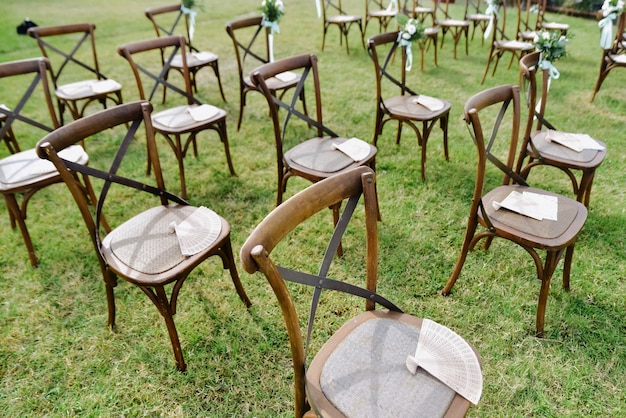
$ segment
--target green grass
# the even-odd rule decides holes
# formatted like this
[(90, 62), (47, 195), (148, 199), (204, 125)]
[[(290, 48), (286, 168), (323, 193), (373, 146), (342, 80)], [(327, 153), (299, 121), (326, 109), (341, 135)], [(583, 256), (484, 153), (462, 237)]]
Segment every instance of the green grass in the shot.
[[(477, 36), (470, 43), (470, 54), (453, 59), (450, 38), (439, 52), (438, 68), (427, 53), (424, 73), (415, 64), (408, 81), (417, 91), (451, 101), (450, 162), (444, 160), (440, 131), (435, 130), (428, 145), (427, 181), (421, 182), (419, 148), (407, 129), (399, 146), (394, 145), (395, 133), (389, 124), (378, 142), (377, 175), (383, 221), (380, 225), (380, 292), (411, 314), (428, 317), (454, 329), (477, 347), (483, 360), (484, 390), (480, 404), (470, 409), (469, 416), (622, 416), (626, 414), (626, 325), (626, 290), (623, 279), (626, 275), (625, 145), (626, 97), (623, 72), (612, 72), (593, 103), (589, 102), (600, 62), (599, 30), (595, 21), (555, 15), (553, 19), (570, 24), (574, 37), (569, 46), (570, 56), (556, 63), (562, 78), (552, 83), (549, 117), (561, 129), (588, 133), (608, 143), (608, 156), (596, 174), (589, 216), (576, 247), (570, 293), (560, 289), (561, 266), (557, 269), (548, 301), (545, 339), (533, 337), (539, 286), (532, 261), (523, 250), (505, 241), (496, 241), (488, 252), (472, 251), (450, 297), (439, 295), (451, 272), (461, 246), (473, 187), (475, 150), (461, 118), (464, 101), (485, 87), (518, 82), (518, 70), (502, 62), (496, 74), (480, 86), (488, 51)], [(209, 260), (192, 274), (181, 292), (176, 320), (189, 371), (177, 373), (165, 325), (154, 307), (140, 290), (122, 281), (117, 288), (117, 331), (106, 328), (106, 299), (97, 261), (79, 215), (63, 185), (56, 185), (40, 192), (30, 201), (28, 223), (41, 266), (31, 269), (19, 231), (12, 230), (6, 213), (0, 218), (0, 409), (4, 416), (289, 416), (292, 412), (291, 360), (281, 314), (269, 287), (261, 276), (239, 272), (254, 306), (246, 311), (218, 260)], [(217, 52), (228, 103), (222, 102), (211, 71), (200, 72), (200, 97), (229, 111), (229, 136), (237, 177), (229, 177), (221, 145), (213, 133), (200, 137), (200, 157), (186, 159), (190, 203), (209, 206), (229, 220), (236, 253), (256, 224), (273, 208), (275, 197), (275, 152), (265, 103), (260, 95), (250, 94), (241, 131), (237, 132), (238, 86), (232, 45), (223, 27), (228, 20), (259, 10), (257, 0), (242, 0), (231, 2), (206, 2), (198, 15), (195, 41), (200, 48)], [(329, 33), (325, 51), (321, 51), (322, 26), (311, 0), (289, 0), (274, 47), (277, 58), (310, 51), (319, 55), (326, 123), (336, 132), (371, 140), (375, 105), (373, 66), (356, 33), (350, 35), (351, 54), (347, 56), (333, 27)], [(171, 3), (165, 0), (92, 2), (31, 0), (0, 5), (0, 62), (39, 56), (34, 40), (15, 34), (15, 27), (27, 16), (40, 25), (93, 21), (97, 26), (98, 51), (103, 72), (123, 83), (126, 102), (138, 98), (128, 64), (115, 52), (116, 45), (153, 36), (152, 26), (143, 15), (144, 8)], [(318, 348), (324, 336), (363, 306), (338, 294), (326, 296), (313, 345)], [(566, 180), (553, 170), (536, 170), (531, 177), (531, 184), (570, 194)], [(349, 237), (345, 244), (346, 256), (337, 267), (337, 276), (357, 275), (360, 261), (357, 242)], [(160, 143), (167, 181), (173, 191), (179, 191), (173, 156)], [(119, 196), (117, 217), (135, 209), (130, 196)], [(284, 260), (307, 260), (316, 253), (312, 248), (303, 254), (283, 251)], [(23, 148), (35, 145), (40, 134), (28, 131), (19, 137)], [(0, 82), (0, 103), (19, 89)], [(304, 231), (303, 242), (315, 246), (318, 229)], [(308, 185), (297, 179), (289, 183), (288, 196)], [(362, 1), (348, 0), (354, 13), (362, 13)], [(307, 309), (306, 293), (296, 296), (300, 308)], [(369, 36), (378, 29), (375, 22), (368, 27)], [(88, 149), (97, 164), (97, 148)], [(319, 224), (322, 231), (329, 214)]]

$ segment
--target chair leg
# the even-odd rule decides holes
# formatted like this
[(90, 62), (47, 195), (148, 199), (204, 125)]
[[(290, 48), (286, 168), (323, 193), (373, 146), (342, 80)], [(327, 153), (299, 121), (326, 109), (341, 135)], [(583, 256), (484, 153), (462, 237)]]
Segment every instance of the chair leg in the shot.
[(538, 278), (542, 281), (541, 286), (538, 303), (536, 323), (536, 337), (542, 338), (544, 333), (545, 314), (551, 279), (555, 269), (563, 250), (557, 251), (547, 251), (546, 259), (542, 274)]
[(452, 289), (462, 269), (468, 253), (470, 249), (470, 245), (472, 241), (478, 224), (475, 213), (468, 218), (466, 232), (460, 253), (452, 273), (442, 292), (444, 296), (448, 295)]
[(236, 175), (232, 161), (230, 151), (228, 138), (226, 121), (224, 120), (218, 123), (218, 132), (220, 136), (221, 141), (224, 147), (226, 158), (230, 173), (232, 176), (236, 176)]
[(240, 298), (246, 307), (250, 307), (252, 304), (247, 295), (244, 289), (237, 271), (231, 244), (230, 236), (228, 236), (225, 243), (220, 247), (224, 254), (222, 258), (224, 269), (228, 268), (233, 282), (237, 292)]
[(101, 262), (101, 267), (103, 274), (105, 284), (105, 288), (107, 300), (108, 312), (108, 326), (111, 330), (115, 330), (116, 313), (116, 309), (114, 293), (114, 289), (117, 284), (117, 276), (111, 271), (107, 269), (103, 262)]
[[(24, 242), (26, 246), (30, 262), (33, 268), (38, 266), (38, 262), (30, 235), (25, 222), (26, 216), (25, 210), (21, 210), (16, 198), (15, 194), (4, 194), (4, 196), (12, 221), (18, 224)], [(25, 195), (24, 199), (29, 199)], [(25, 208), (25, 202), (23, 207)]]
[[(186, 369), (186, 367), (178, 335), (173, 317), (173, 313), (163, 286), (155, 286), (154, 290), (156, 298), (152, 300), (157, 306), (157, 308), (163, 317), (167, 327), (170, 338), (176, 361), (177, 367), (183, 373)], [(150, 289), (141, 288), (146, 292), (150, 292)]]
[(219, 71), (219, 66), (217, 61), (216, 61), (210, 66), (213, 68), (218, 84), (221, 96), (224, 102), (227, 102), (224, 92), (223, 88)]

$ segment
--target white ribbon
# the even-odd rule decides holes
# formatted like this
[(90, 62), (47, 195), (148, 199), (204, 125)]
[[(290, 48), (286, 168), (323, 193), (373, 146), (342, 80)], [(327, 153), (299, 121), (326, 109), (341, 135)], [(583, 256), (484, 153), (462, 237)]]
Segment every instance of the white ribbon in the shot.
[(391, 0), (386, 10), (388, 12), (395, 11), (393, 12), (398, 12), (398, 0)]
[(195, 19), (197, 12), (192, 10), (188, 8), (183, 5), (181, 5), (181, 12), (185, 14), (189, 15), (189, 37), (190, 41), (193, 40), (194, 33), (195, 29)]
[(604, 18), (599, 21), (598, 25), (601, 29), (600, 46), (604, 49), (610, 49), (612, 45), (613, 40), (613, 36), (612, 31), (613, 23), (617, 18), (617, 12), (613, 10), (607, 10), (603, 12)]
[(540, 63), (541, 68), (545, 70), (548, 70), (549, 76), (548, 85), (548, 89), (549, 91), (550, 80), (553, 79), (558, 79), (560, 76), (560, 72), (554, 66), (551, 61), (545, 60), (541, 60)]
[(409, 72), (411, 70), (413, 58), (412, 53), (412, 42), (401, 38), (400, 36), (399, 39), (399, 44), (406, 47), (406, 55), (407, 57), (405, 69)]
[(273, 32), (280, 33), (280, 29), (278, 23), (275, 21), (269, 21), (265, 19), (265, 16), (263, 16), (261, 24), (263, 26), (270, 28), (270, 32), (268, 36), (269, 59), (271, 63), (274, 61), (273, 42)]
[(317, 16), (319, 18), (321, 18), (321, 1), (323, 0), (316, 0), (316, 4)]
[(493, 28), (494, 22), (495, 17), (498, 16), (498, 11), (496, 6), (495, 3), (490, 1), (488, 6), (485, 12), (486, 15), (490, 15), (490, 19), (487, 27), (485, 30), (484, 35), (484, 39), (488, 39)]

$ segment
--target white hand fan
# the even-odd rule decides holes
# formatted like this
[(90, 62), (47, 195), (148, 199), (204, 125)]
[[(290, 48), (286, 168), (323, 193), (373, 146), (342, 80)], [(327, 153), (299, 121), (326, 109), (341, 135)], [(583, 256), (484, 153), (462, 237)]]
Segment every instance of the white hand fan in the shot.
[(370, 152), (370, 148), (369, 144), (362, 140), (357, 138), (352, 138), (340, 143), (333, 143), (332, 145), (333, 149), (336, 149), (342, 152), (346, 155), (351, 158), (356, 162), (362, 160), (368, 156)]
[(186, 256), (191, 256), (205, 249), (214, 242), (221, 232), (221, 219), (215, 212), (205, 207), (198, 207), (193, 213), (182, 222), (174, 227), (174, 229), (178, 239), (182, 254)]
[(416, 350), (415, 356), (408, 356), (406, 362), (407, 367), (411, 373), (415, 374), (418, 366), (422, 368), (474, 404), (478, 403), (482, 393), (482, 373), (480, 364), (474, 351), (464, 339), (454, 332), (446, 327), (428, 319), (423, 319)]

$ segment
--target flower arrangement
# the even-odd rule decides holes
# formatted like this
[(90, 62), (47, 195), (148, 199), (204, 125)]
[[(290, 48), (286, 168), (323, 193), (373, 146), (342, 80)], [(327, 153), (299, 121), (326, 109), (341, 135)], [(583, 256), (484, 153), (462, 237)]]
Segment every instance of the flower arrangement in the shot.
[(196, 6), (200, 5), (201, 1), (202, 0), (182, 0), (182, 4), (185, 8), (190, 9), (194, 8)]
[(406, 42), (414, 42), (421, 39), (425, 38), (423, 25), (417, 20), (402, 14), (396, 15), (396, 19), (401, 28), (399, 34), (398, 41), (402, 40)]
[(400, 27), (400, 30), (398, 34), (397, 42), (402, 46), (406, 46), (406, 53), (407, 57), (405, 69), (409, 72), (412, 66), (412, 42), (419, 41), (425, 39), (424, 28), (422, 24), (417, 20), (409, 17), (403, 14), (397, 14), (396, 19)]
[(542, 56), (541, 60), (553, 62), (567, 55), (566, 47), (572, 35), (571, 34), (565, 35), (561, 35), (559, 31), (541, 31), (536, 34), (534, 38), (533, 43), (537, 51), (540, 51)]
[(262, 0), (260, 9), (263, 15), (263, 20), (266, 22), (274, 23), (277, 25), (284, 14), (284, 5), (282, 0)]
[(274, 62), (273, 43), (273, 32), (280, 33), (280, 29), (278, 24), (284, 13), (284, 5), (282, 0), (262, 0), (261, 5), (262, 18), (261, 25), (270, 28), (269, 39), (269, 58), (270, 62)]
[(541, 31), (536, 34), (533, 43), (537, 51), (541, 51), (539, 65), (543, 69), (547, 69), (549, 72), (549, 79), (558, 79), (560, 75), (559, 71), (554, 67), (553, 62), (559, 60), (567, 55), (566, 47), (570, 39), (573, 35), (569, 34), (563, 35), (558, 31)]

